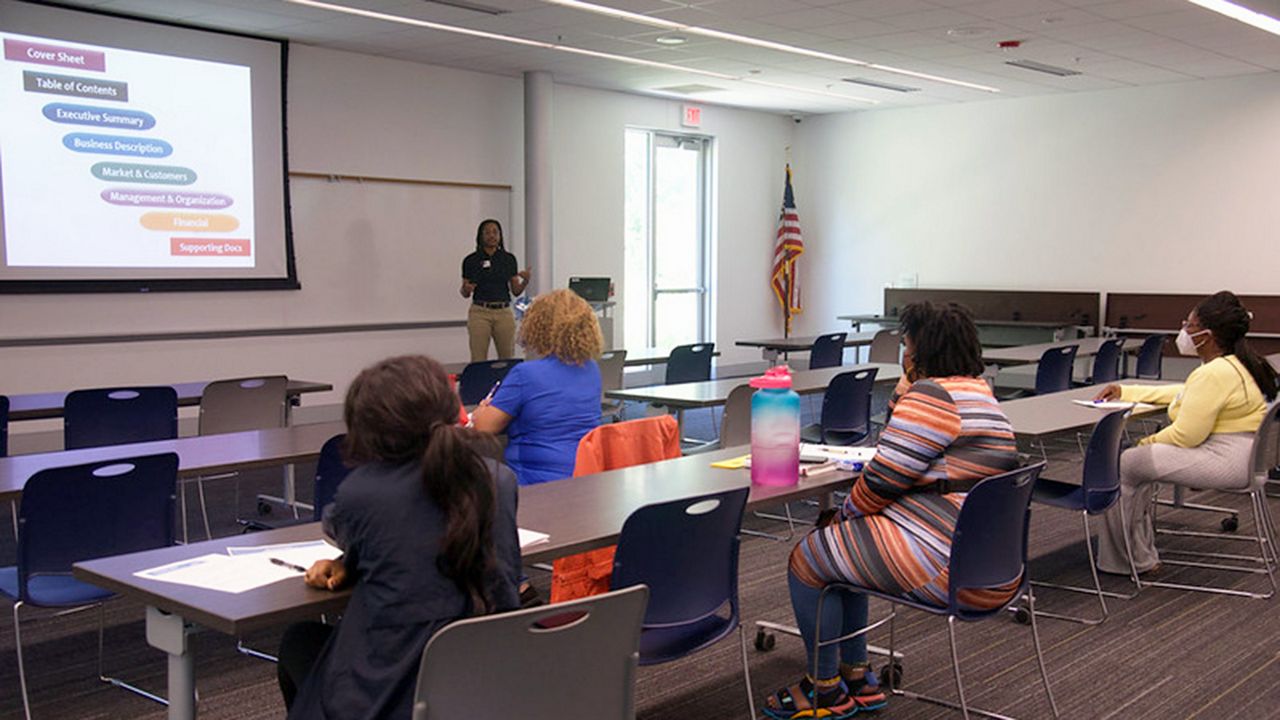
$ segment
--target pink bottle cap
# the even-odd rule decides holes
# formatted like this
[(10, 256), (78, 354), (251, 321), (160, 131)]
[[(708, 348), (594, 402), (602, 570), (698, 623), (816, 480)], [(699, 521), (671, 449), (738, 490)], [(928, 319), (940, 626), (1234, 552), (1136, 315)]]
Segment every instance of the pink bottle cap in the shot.
[(789, 368), (785, 365), (769, 368), (763, 376), (754, 378), (749, 381), (749, 385), (754, 388), (761, 389), (789, 389), (792, 385), (792, 380)]

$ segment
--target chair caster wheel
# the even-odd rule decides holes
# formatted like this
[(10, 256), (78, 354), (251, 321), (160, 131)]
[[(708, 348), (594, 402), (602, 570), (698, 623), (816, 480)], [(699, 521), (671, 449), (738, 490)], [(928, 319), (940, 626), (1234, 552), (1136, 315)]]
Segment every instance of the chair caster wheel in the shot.
[(260, 515), (269, 515), (272, 513), (273, 509), (271, 504), (264, 501), (259, 501), (257, 504), (257, 513)]
[(776, 643), (776, 637), (771, 633), (766, 632), (764, 629), (758, 629), (754, 643), (755, 648), (759, 651), (766, 652), (773, 650)]
[(1226, 532), (1236, 532), (1239, 527), (1239, 517), (1234, 515), (1221, 520), (1221, 529)]
[(887, 687), (900, 688), (902, 684), (904, 676), (903, 665), (899, 662), (893, 661), (882, 666), (878, 671), (880, 683), (882, 687)]
[(1031, 617), (1030, 612), (1025, 608), (1019, 607), (1015, 609), (1013, 619), (1017, 623), (1023, 625), (1029, 625), (1031, 621)]

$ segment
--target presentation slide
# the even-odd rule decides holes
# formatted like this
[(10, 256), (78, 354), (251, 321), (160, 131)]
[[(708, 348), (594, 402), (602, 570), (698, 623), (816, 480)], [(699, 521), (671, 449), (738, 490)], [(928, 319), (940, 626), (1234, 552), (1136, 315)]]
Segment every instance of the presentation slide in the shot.
[[(296, 286), (289, 240), (283, 150), (281, 47), (278, 43), (43, 6), (19, 6), (45, 22), (26, 23), (0, 14), (0, 211), (3, 263), (0, 267), (0, 290), (57, 290), (69, 283), (88, 281), (93, 289), (143, 290), (236, 287), (235, 281), (279, 281), (283, 287)], [(36, 34), (12, 31), (25, 25), (51, 26), (45, 12), (62, 32)], [(177, 35), (159, 44), (149, 35)], [(187, 35), (200, 36), (201, 44), (183, 42)]]

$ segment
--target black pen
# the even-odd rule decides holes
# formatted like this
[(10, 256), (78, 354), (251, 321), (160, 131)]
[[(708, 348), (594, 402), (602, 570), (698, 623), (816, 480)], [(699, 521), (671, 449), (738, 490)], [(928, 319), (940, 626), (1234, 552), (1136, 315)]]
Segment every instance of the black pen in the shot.
[(269, 558), (270, 562), (273, 564), (299, 572), (303, 573), (307, 573), (307, 568), (276, 558)]

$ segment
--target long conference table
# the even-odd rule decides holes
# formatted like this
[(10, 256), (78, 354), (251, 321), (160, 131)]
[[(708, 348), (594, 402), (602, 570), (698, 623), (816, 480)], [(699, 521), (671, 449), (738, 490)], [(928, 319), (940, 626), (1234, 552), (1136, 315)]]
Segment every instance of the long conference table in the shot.
[[(281, 529), (76, 563), (74, 576), (146, 604), (146, 632), (149, 644), (168, 654), (168, 717), (186, 720), (196, 716), (195, 663), (187, 637), (200, 626), (238, 637), (250, 631), (339, 610), (346, 603), (350, 591), (330, 592), (308, 588), (299, 577), (233, 595), (140, 578), (135, 572), (211, 553), (223, 553), (227, 547), (313, 540), (323, 536), (318, 522)], [(710, 463), (744, 454), (749, 448), (736, 448), (520, 488), (518, 526), (550, 534), (549, 541), (524, 549), (525, 562), (542, 561), (615, 543), (626, 517), (644, 505), (750, 486), (748, 509), (830, 492), (851, 483), (853, 475), (841, 471), (801, 480), (798, 485), (787, 487), (751, 486), (749, 471), (710, 468)]]
[[(1077, 347), (1077, 357), (1088, 357), (1096, 355), (1101, 347), (1109, 338), (1092, 337), (1002, 348), (984, 348), (982, 358), (984, 363), (1002, 367), (1038, 363), (1044, 352), (1051, 349), (1073, 345)], [(1136, 353), (1140, 349), (1138, 344), (1122, 343), (1122, 353)]]
[[(739, 340), (734, 343), (738, 346), (759, 348), (762, 353), (762, 357), (771, 364), (775, 364), (779, 355), (794, 352), (807, 352), (811, 350), (814, 343), (819, 336), (791, 336), (793, 337)], [(877, 332), (855, 332), (846, 334), (844, 347), (860, 348), (871, 344)]]
[[(10, 421), (56, 418), (62, 416), (67, 392), (48, 392), (10, 395)], [(192, 406), (199, 405), (203, 391), (210, 381), (195, 381), (169, 384), (176, 390), (179, 406)], [(333, 385), (314, 381), (290, 379), (286, 391), (292, 405), (297, 403), (300, 395), (307, 393), (332, 391)]]

